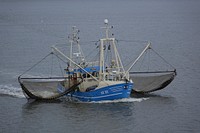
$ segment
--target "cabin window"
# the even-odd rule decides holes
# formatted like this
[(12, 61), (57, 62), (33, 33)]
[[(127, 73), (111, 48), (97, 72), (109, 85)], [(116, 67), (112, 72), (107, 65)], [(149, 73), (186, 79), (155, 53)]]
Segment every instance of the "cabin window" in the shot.
[(77, 73), (74, 73), (73, 76), (73, 77), (76, 81), (77, 77)]
[(86, 74), (85, 73), (82, 75), (84, 79), (85, 77), (86, 79)]

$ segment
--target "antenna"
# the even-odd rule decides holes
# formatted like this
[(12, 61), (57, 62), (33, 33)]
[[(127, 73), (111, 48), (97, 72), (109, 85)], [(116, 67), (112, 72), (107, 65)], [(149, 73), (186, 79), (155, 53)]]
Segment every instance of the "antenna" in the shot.
[(105, 29), (106, 33), (106, 37), (108, 40), (109, 36), (109, 30), (113, 28), (113, 26), (109, 26), (108, 23), (108, 19), (104, 19), (104, 21), (105, 27), (101, 27), (104, 29)]
[(104, 24), (108, 25), (108, 19), (104, 19)]

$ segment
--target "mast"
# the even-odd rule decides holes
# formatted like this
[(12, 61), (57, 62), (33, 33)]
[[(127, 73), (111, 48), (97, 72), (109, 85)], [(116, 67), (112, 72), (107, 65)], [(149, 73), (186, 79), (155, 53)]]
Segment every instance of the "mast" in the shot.
[(103, 76), (104, 72), (104, 54), (103, 47), (104, 43), (103, 45), (103, 39), (100, 39), (100, 48), (99, 46), (100, 50), (100, 57), (99, 61), (100, 59), (99, 63), (100, 69), (99, 74), (99, 78), (100, 82), (102, 80), (104, 80), (104, 74)]
[[(105, 53), (104, 50), (106, 49), (107, 45), (111, 45), (112, 47), (113, 53), (114, 51), (113, 55), (114, 54), (113, 58), (110, 62), (110, 64), (114, 63), (113, 64), (113, 66), (111, 64), (110, 66), (111, 73), (113, 73), (117, 76), (118, 74), (118, 79), (121, 79), (120, 74), (124, 75), (125, 73), (125, 71), (121, 60), (115, 43), (116, 41), (116, 39), (112, 37), (111, 39), (109, 36), (109, 32), (111, 28), (112, 30), (113, 26), (109, 26), (108, 24), (108, 20), (106, 18), (104, 21), (105, 27), (102, 27), (102, 29), (105, 29), (105, 38), (100, 39), (100, 44), (99, 48), (100, 56), (99, 61), (100, 59), (99, 64), (100, 68), (99, 75), (100, 73), (99, 80), (105, 80), (105, 76), (106, 72), (105, 68), (105, 59), (104, 61), (105, 57), (104, 58)], [(107, 65), (109, 64), (106, 64), (106, 66)], [(107, 70), (107, 66), (106, 67)]]
[[(79, 39), (78, 35), (80, 31), (75, 27), (77, 26), (73, 26), (72, 29), (72, 34), (71, 34), (68, 36), (70, 44), (70, 59), (74, 60), (75, 57), (77, 59), (77, 63), (80, 63), (85, 60), (84, 57), (82, 50), (79, 43), (80, 41), (80, 37)], [(70, 61), (69, 64), (71, 67), (73, 63)], [(76, 52), (76, 53), (74, 52), (75, 50)]]
[(105, 67), (105, 65), (104, 62), (105, 64), (104, 59), (104, 42), (109, 40), (109, 29), (112, 28), (108, 26), (108, 21), (106, 18), (104, 21), (105, 27), (101, 27), (104, 29), (105, 29), (106, 34), (105, 38), (100, 39), (100, 44), (99, 49), (100, 55), (99, 64), (100, 68), (99, 75), (99, 80), (102, 81), (100, 80), (105, 80), (105, 71), (104, 73)]

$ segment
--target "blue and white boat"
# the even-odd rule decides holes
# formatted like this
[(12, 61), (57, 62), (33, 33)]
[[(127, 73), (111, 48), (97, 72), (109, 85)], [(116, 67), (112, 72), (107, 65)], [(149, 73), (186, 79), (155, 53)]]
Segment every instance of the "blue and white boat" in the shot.
[[(65, 44), (67, 47), (67, 51), (62, 50), (64, 49), (56, 46), (52, 46), (52, 52), (49, 54), (35, 65), (31, 69), (41, 62), (50, 55), (54, 55), (65, 63), (65, 74), (60, 77), (30, 77), (26, 78), (22, 77), (27, 71), (20, 75), (18, 79), (24, 93), (27, 98), (42, 100), (49, 100), (59, 98), (63, 96), (67, 97), (71, 99), (86, 102), (108, 100), (114, 100), (126, 98), (130, 97), (131, 92), (142, 93), (146, 93), (156, 91), (162, 89), (168, 85), (173, 80), (176, 75), (176, 70), (173, 66), (168, 63), (174, 70), (169, 71), (167, 68), (167, 71), (148, 71), (130, 72), (134, 66), (145, 53), (149, 50), (153, 50), (149, 41), (146, 46), (137, 58), (128, 66), (130, 67), (125, 69), (119, 54), (116, 44), (116, 39), (110, 34), (110, 30), (114, 27), (108, 25), (108, 21), (106, 18), (104, 21), (105, 26), (101, 28), (105, 30), (105, 37), (99, 40), (95, 47), (97, 56), (93, 54), (89, 57), (97, 57), (95, 60), (90, 60), (85, 57), (80, 44), (80, 40), (78, 36), (79, 31), (74, 25), (72, 32), (69, 36), (69, 44)], [(159, 54), (159, 57), (163, 58)], [(164, 62), (167, 63), (165, 59)], [(89, 48), (88, 51), (89, 54)]]
[[(69, 93), (66, 95), (74, 99), (77, 99), (81, 101), (86, 101), (86, 102), (90, 101), (113, 100), (119, 99), (126, 98), (130, 97), (130, 94), (133, 87), (133, 82), (130, 80), (123, 67), (123, 65), (119, 55), (115, 44), (116, 40), (115, 38), (109, 38), (109, 30), (113, 27), (108, 25), (108, 21), (106, 18), (104, 28), (106, 32), (105, 38), (100, 39), (99, 50), (99, 60), (92, 62), (86, 62), (86, 60), (80, 46), (79, 41), (77, 29), (74, 26), (73, 30), (73, 34), (69, 37), (71, 42), (70, 49), (70, 57), (68, 57), (55, 47), (52, 47), (55, 54), (60, 55), (68, 60), (69, 60), (69, 65), (67, 70), (66, 68), (66, 73), (68, 77), (72, 77), (68, 83), (71, 82), (75, 83), (79, 82), (83, 80), (77, 88), (76, 90)], [(113, 50), (113, 56), (111, 60), (105, 62), (105, 47), (109, 47), (109, 51)], [(72, 51), (76, 49), (76, 52)]]

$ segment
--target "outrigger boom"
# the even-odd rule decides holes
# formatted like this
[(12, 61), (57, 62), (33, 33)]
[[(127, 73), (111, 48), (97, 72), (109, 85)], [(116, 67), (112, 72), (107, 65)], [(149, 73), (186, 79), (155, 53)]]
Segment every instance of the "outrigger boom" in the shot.
[(95, 77), (89, 73), (82, 67), (75, 62), (64, 54), (54, 46), (52, 46), (53, 52), (55, 54), (56, 54), (55, 51), (59, 53), (59, 55), (60, 55), (71, 62), (78, 67), (88, 74), (94, 79), (99, 82), (99, 80)]
[[(143, 51), (140, 54), (128, 69), (125, 74), (124, 77), (126, 77), (126, 78), (129, 77), (129, 73), (132, 68), (147, 50), (151, 48), (151, 43), (149, 41), (148, 44), (146, 46)], [(128, 76), (127, 76), (128, 75)]]

